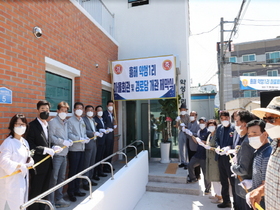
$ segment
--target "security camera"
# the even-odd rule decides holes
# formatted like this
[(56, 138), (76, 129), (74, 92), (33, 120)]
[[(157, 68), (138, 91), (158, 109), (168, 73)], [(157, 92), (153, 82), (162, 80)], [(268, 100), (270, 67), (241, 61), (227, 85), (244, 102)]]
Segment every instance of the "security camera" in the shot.
[(98, 68), (100, 66), (97, 64), (95, 64), (95, 67)]
[(41, 28), (40, 28), (36, 26), (36, 27), (33, 28), (33, 33), (36, 38), (40, 38), (42, 36), (42, 32)]

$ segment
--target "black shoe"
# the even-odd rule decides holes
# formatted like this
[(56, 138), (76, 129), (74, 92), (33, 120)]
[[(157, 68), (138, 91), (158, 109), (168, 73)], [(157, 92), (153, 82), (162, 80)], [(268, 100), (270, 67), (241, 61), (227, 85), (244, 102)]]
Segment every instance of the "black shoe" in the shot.
[(96, 175), (92, 177), (94, 178), (92, 179), (99, 181), (101, 179)]
[(181, 163), (181, 164), (177, 166), (180, 168), (181, 168), (185, 166), (185, 164)]
[(107, 175), (103, 173), (98, 174), (99, 177), (107, 177)]
[(192, 179), (188, 178), (187, 180), (187, 184), (190, 183), (195, 183), (199, 180), (195, 179)]
[(184, 170), (188, 170), (188, 166), (186, 164), (184, 167)]
[(217, 205), (218, 208), (226, 208), (231, 207), (231, 202), (226, 202), (228, 203), (222, 203)]
[(104, 171), (102, 172), (107, 173), (111, 173), (111, 170), (108, 168), (106, 168), (102, 170)]
[(88, 184), (84, 184), (83, 187), (84, 190), (89, 191), (89, 185)]
[(212, 192), (209, 190), (205, 190), (204, 193), (206, 195), (210, 194)]
[(70, 201), (75, 202), (77, 201), (77, 198), (73, 195), (68, 195)]
[(199, 174), (196, 178), (197, 180), (201, 180), (201, 176)]
[(74, 195), (80, 197), (82, 197), (86, 195), (86, 193), (82, 192), (78, 191), (80, 192), (75, 192)]
[(97, 183), (91, 180), (91, 185), (93, 186), (97, 186)]

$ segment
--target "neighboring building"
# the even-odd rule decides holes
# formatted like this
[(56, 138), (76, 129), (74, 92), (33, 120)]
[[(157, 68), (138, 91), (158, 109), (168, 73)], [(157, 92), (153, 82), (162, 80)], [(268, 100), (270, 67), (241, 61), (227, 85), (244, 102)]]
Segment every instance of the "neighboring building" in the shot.
[(211, 119), (215, 119), (215, 97), (217, 93), (216, 90), (216, 85), (207, 84), (209, 85), (205, 85), (197, 87), (191, 87), (191, 110), (188, 111), (195, 111), (198, 113), (198, 117), (206, 117), (207, 120)]
[(259, 97), (256, 97), (252, 98), (240, 98), (229, 101), (225, 103), (225, 108), (228, 112), (229, 110), (230, 115), (232, 115), (234, 111), (246, 110), (250, 111), (256, 108), (260, 108), (260, 104)]
[(239, 79), (240, 76), (269, 76), (278, 77), (279, 73), (280, 65), (280, 37), (276, 37), (278, 38), (271, 39), (248, 42), (234, 44), (234, 51), (226, 53), (228, 63), (223, 66), (225, 71), (224, 75), (225, 79), (224, 94), (224, 98), (225, 102), (232, 101), (230, 100), (241, 98), (259, 97), (259, 90), (240, 90)]
[[(67, 116), (72, 116), (72, 107), (76, 101), (81, 101), (86, 105), (91, 104), (95, 106), (102, 104), (102, 98), (110, 99), (111, 84), (111, 77), (108, 71), (109, 67), (109, 61), (118, 59), (118, 43), (106, 29), (108, 25), (112, 25), (113, 15), (108, 20), (108, 24), (99, 24), (77, 1), (73, 0), (37, 1), (17, 1), (7, 0), (0, 3), (1, 9), (0, 44), (0, 60), (1, 64), (0, 73), (0, 87), (6, 87), (12, 91), (12, 104), (6, 104), (0, 103), (0, 142), (5, 139), (8, 133), (8, 123), (13, 115), (17, 113), (22, 113), (27, 116), (29, 122), (36, 117), (36, 104), (39, 100), (46, 99), (52, 103), (51, 116), (55, 116), (57, 103), (63, 100), (68, 102), (71, 108), (70, 112)], [(98, 14), (109, 15), (101, 1), (96, 1)], [(33, 33), (33, 28), (37, 26), (42, 30), (42, 37), (36, 38)]]

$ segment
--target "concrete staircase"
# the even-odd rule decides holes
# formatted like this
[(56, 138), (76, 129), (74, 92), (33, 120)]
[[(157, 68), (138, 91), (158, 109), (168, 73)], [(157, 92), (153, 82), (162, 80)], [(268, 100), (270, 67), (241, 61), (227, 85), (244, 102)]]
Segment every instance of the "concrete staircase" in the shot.
[(155, 174), (149, 174), (149, 181), (146, 187), (146, 191), (155, 192), (173, 193), (180, 194), (200, 195), (201, 190), (198, 182), (196, 183), (190, 184), (186, 184), (186, 176), (181, 176), (175, 175), (173, 176), (169, 174), (168, 175), (162, 174), (163, 175)]

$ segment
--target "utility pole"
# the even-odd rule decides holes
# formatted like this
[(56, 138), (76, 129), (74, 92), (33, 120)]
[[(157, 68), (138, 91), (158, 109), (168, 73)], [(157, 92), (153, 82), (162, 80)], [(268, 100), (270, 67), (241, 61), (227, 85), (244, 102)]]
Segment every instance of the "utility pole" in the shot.
[(223, 64), (224, 60), (224, 28), (223, 24), (224, 24), (223, 18), (222, 16), (220, 23), (220, 37), (221, 35), (220, 44), (219, 63), (219, 74), (220, 78), (219, 85), (220, 105), (220, 110), (224, 110), (224, 62)]

